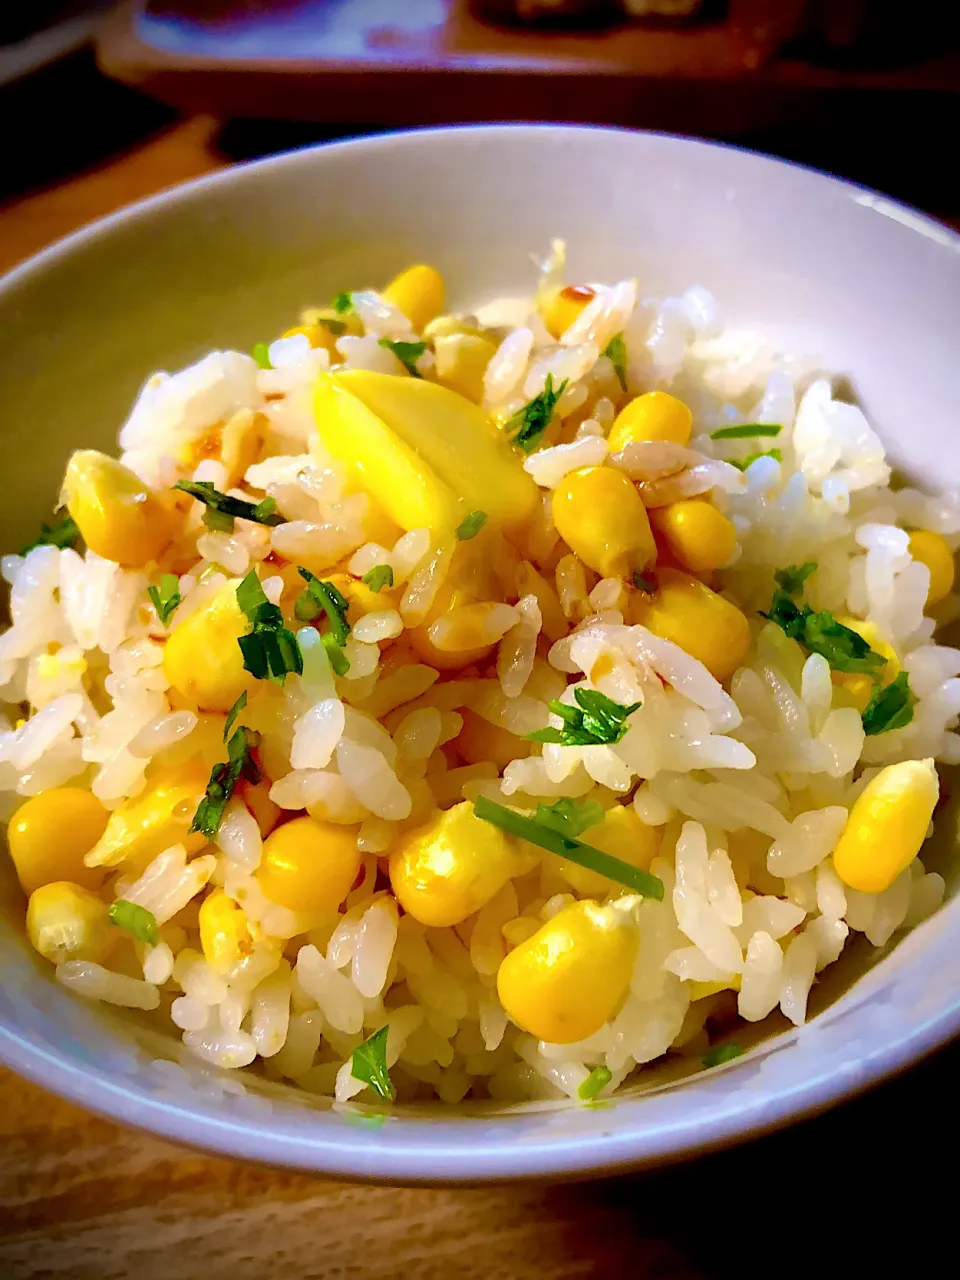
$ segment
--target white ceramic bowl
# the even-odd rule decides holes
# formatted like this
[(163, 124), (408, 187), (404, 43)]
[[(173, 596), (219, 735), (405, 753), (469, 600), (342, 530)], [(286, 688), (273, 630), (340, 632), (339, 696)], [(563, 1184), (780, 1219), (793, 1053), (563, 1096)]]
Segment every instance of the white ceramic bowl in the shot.
[[(430, 131), (365, 139), (270, 159), (179, 188), (84, 230), (21, 267), (0, 285), (0, 384), (4, 386), (5, 500), (0, 506), (0, 546), (17, 547), (50, 509), (68, 452), (78, 445), (111, 448), (125, 409), (147, 372), (184, 363), (215, 346), (247, 346), (285, 327), (291, 313), (342, 288), (383, 280), (412, 261), (433, 261), (449, 281), (453, 306), (474, 304), (532, 278), (530, 259), (558, 235), (570, 244), (570, 279), (640, 277), (644, 290), (659, 295), (701, 282), (718, 297), (730, 322), (749, 323), (820, 354), (824, 367), (845, 374), (897, 460), (926, 483), (960, 484), (955, 432), (960, 380), (955, 347), (960, 325), (960, 237), (897, 203), (816, 173), (745, 152), (666, 136), (593, 129), (525, 126)], [(644, 1165), (734, 1141), (824, 1107), (911, 1062), (960, 1030), (960, 905), (952, 901), (802, 1029), (780, 1032), (729, 1066), (646, 1091), (635, 1090), (598, 1109), (556, 1104), (478, 1111), (398, 1110), (380, 1125), (284, 1090), (229, 1092), (199, 1064), (175, 1075), (156, 1067), (157, 1037), (132, 1019), (116, 1018), (66, 995), (22, 941), (22, 900), (6, 868), (4, 922), (0, 928), (0, 1059), (40, 1084), (118, 1120), (225, 1154), (350, 1177), (437, 1181), (570, 1176)], [(953, 819), (943, 818), (940, 832), (953, 837)]]

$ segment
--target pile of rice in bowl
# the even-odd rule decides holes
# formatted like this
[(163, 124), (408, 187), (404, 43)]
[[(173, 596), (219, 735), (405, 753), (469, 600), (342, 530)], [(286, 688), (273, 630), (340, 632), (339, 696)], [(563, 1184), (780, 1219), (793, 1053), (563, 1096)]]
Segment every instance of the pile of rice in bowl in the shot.
[(500, 301), (471, 316), (443, 314), (443, 279), (426, 265), (410, 268), (382, 290), (344, 293), (253, 354), (217, 350), (184, 371), (150, 377), (120, 433), (120, 461), (82, 450), (69, 461), (58, 515), (29, 549), (2, 559), (13, 623), (0, 639), (0, 777), (30, 941), (76, 995), (149, 1012), (182, 1033), (183, 1051), (217, 1067), (247, 1068), (335, 1099), (601, 1098), (668, 1053), (714, 1066), (738, 1055), (737, 1029), (780, 1011), (802, 1024), (812, 984), (857, 932), (877, 947), (937, 909), (945, 884), (919, 861), (940, 790), (934, 761), (960, 761), (960, 651), (936, 643), (935, 627), (958, 613), (953, 581), (960, 512), (951, 502), (892, 486), (883, 448), (858, 407), (833, 398), (830, 380), (752, 332), (726, 330), (708, 293), (641, 300), (636, 282), (567, 284), (557, 243), (531, 296)]

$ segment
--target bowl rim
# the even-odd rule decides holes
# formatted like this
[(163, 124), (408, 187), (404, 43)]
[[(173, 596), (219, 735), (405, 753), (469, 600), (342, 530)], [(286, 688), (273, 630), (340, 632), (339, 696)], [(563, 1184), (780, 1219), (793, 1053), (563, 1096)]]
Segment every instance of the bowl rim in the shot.
[[(389, 1144), (378, 1143), (371, 1133), (345, 1127), (329, 1135), (272, 1130), (267, 1120), (234, 1116), (222, 1118), (107, 1080), (0, 1024), (0, 1061), (24, 1078), (104, 1117), (196, 1149), (268, 1165), (360, 1181), (410, 1185), (475, 1184), (529, 1180), (585, 1178), (668, 1163), (734, 1145), (824, 1111), (898, 1073), (960, 1034), (959, 1003), (934, 1015), (869, 1054), (856, 1074), (817, 1074), (752, 1098), (739, 1091), (733, 1102), (668, 1125), (621, 1124), (591, 1137), (554, 1135), (517, 1142), (503, 1138), (474, 1145), (453, 1138), (445, 1148), (417, 1141), (421, 1126), (434, 1123), (430, 1118), (395, 1116)], [(201, 199), (206, 192), (242, 183), (247, 172), (263, 173), (312, 163), (317, 155), (344, 149), (375, 152), (380, 148), (430, 145), (430, 138), (464, 134), (498, 137), (524, 135), (626, 135), (656, 147), (733, 152), (756, 162), (798, 170), (822, 188), (894, 220), (949, 250), (960, 253), (960, 235), (948, 225), (896, 199), (815, 168), (742, 147), (658, 131), (591, 125), (507, 123), (441, 126), (383, 132), (312, 145), (236, 164), (172, 187), (117, 210), (53, 242), (0, 277), (0, 301), (71, 253), (179, 203)], [(481, 1123), (477, 1117), (452, 1115), (445, 1120), (458, 1126)], [(755, 1057), (752, 1053), (719, 1071), (732, 1070)], [(767, 1049), (786, 1037), (776, 1037), (759, 1046)]]

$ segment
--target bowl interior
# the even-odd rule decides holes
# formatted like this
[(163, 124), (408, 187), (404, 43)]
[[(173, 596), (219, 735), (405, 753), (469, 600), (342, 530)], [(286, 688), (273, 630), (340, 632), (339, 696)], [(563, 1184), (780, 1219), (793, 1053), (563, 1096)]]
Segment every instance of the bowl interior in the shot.
[[(369, 139), (280, 157), (197, 183), (97, 225), (21, 268), (0, 285), (8, 501), (0, 505), (0, 546), (15, 549), (50, 515), (66, 456), (78, 445), (114, 449), (116, 433), (141, 382), (156, 368), (175, 369), (218, 346), (244, 348), (287, 327), (290, 316), (344, 288), (376, 284), (413, 261), (431, 261), (446, 275), (451, 310), (530, 287), (537, 257), (557, 235), (568, 241), (570, 279), (640, 278), (642, 292), (659, 296), (702, 283), (718, 297), (728, 322), (766, 329), (778, 343), (817, 355), (823, 368), (844, 374), (896, 461), (921, 483), (947, 488), (960, 484), (960, 453), (951, 447), (960, 380), (953, 349), (960, 318), (960, 242), (952, 233), (884, 198), (756, 155), (669, 137), (604, 130), (523, 127), (431, 131)], [(225, 1152), (353, 1176), (429, 1179), (573, 1174), (649, 1161), (725, 1141), (822, 1106), (938, 1044), (960, 1025), (960, 1001), (948, 978), (960, 930), (957, 903), (950, 904), (832, 1003), (865, 967), (862, 952), (831, 977), (818, 998), (830, 1008), (800, 1031), (784, 1031), (725, 1069), (677, 1082), (653, 1073), (645, 1087), (599, 1109), (531, 1105), (466, 1117), (446, 1109), (377, 1120), (359, 1109), (309, 1105), (291, 1091), (249, 1084), (242, 1094), (197, 1064), (179, 1070), (153, 1064), (177, 1052), (144, 1026), (85, 1006), (58, 988), (22, 942), (22, 901), (6, 867), (2, 870), (0, 1057), (48, 1086), (116, 1117)], [(940, 826), (938, 860), (952, 870), (956, 822), (951, 813)]]

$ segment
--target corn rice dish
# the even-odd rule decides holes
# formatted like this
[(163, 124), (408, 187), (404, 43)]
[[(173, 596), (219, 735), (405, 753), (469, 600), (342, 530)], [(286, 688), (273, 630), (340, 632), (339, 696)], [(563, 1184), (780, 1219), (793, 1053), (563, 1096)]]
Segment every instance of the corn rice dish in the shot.
[(178, 1035), (177, 1052), (344, 1101), (605, 1098), (665, 1054), (716, 1067), (741, 1053), (737, 1030), (775, 1015), (801, 1025), (815, 981), (857, 933), (877, 948), (939, 907), (945, 880), (920, 861), (940, 792), (936, 763), (960, 762), (960, 651), (937, 643), (935, 628), (958, 614), (953, 575), (960, 511), (952, 500), (893, 485), (883, 446), (857, 405), (841, 401), (814, 361), (777, 351), (762, 334), (724, 328), (715, 300), (700, 286), (664, 300), (641, 297), (637, 282), (568, 282), (560, 241), (515, 296), (463, 315), (444, 312), (444, 279), (417, 264), (381, 289), (345, 292), (251, 354), (216, 350), (189, 368), (149, 378), (119, 434), (120, 459), (81, 449), (68, 461), (58, 513), (31, 547), (1, 560), (12, 622), (0, 638), (0, 792), (31, 945), (76, 996), (144, 1012)]

